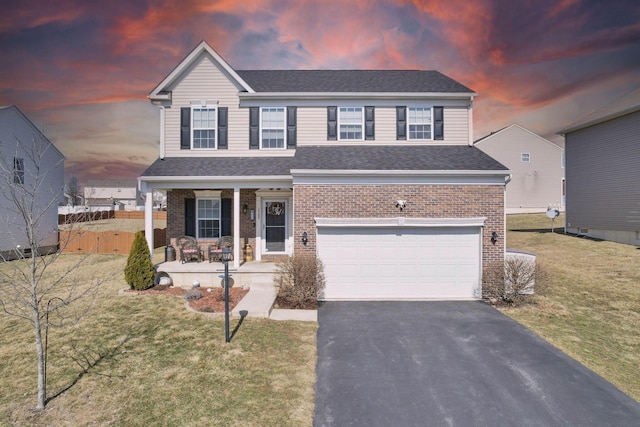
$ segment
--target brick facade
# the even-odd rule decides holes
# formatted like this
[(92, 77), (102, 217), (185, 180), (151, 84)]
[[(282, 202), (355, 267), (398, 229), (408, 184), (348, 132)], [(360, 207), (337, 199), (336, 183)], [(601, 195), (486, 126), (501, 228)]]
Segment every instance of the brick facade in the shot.
[[(504, 186), (496, 185), (294, 185), (294, 252), (299, 253), (316, 253), (316, 230), (314, 217), (331, 218), (387, 218), (394, 217), (421, 218), (461, 218), (486, 217), (482, 234), (483, 256), (482, 264), (484, 268), (496, 261), (502, 261), (504, 256)], [(396, 200), (406, 200), (406, 206), (402, 212), (396, 206)], [(303, 246), (300, 237), (305, 230), (308, 234), (308, 244)], [(498, 240), (494, 245), (491, 241), (491, 235), (494, 230), (498, 233)]]

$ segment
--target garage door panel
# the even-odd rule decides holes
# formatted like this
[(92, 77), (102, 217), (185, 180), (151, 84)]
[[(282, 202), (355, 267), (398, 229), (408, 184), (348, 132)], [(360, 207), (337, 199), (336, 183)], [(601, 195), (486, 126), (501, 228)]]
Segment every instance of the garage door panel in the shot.
[(385, 228), (363, 227), (359, 228), (318, 228), (318, 254), (324, 263), (327, 282), (325, 299), (385, 299), (476, 298), (480, 284), (480, 227), (440, 228)]

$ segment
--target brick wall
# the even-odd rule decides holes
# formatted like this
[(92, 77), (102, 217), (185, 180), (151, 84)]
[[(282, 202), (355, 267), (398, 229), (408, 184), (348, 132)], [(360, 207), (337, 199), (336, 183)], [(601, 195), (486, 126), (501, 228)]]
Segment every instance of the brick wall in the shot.
[[(299, 253), (309, 252), (316, 253), (316, 238), (314, 217), (335, 218), (385, 218), (394, 217), (421, 218), (459, 218), (486, 217), (482, 238), (483, 250), (483, 268), (495, 261), (504, 260), (504, 187), (497, 185), (294, 185), (294, 252)], [(406, 200), (407, 204), (402, 213), (396, 206), (396, 200)], [(308, 234), (308, 243), (305, 247), (299, 238), (305, 230)], [(491, 241), (491, 234), (495, 230), (499, 238), (495, 245)]]

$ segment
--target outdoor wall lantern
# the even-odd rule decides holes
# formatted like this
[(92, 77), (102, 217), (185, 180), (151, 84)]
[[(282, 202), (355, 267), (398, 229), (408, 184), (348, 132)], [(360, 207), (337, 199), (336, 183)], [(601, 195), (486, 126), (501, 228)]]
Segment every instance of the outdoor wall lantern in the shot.
[(245, 214), (246, 216), (248, 208), (247, 204), (244, 204), (242, 208), (243, 214)]
[(494, 231), (493, 230), (491, 237), (491, 243), (495, 245), (498, 239), (498, 233)]
[(305, 230), (302, 234), (302, 238), (301, 240), (303, 244), (304, 245), (306, 246), (308, 242), (308, 235), (306, 231)]
[(224, 275), (224, 285), (225, 307), (225, 342), (228, 343), (230, 342), (229, 324), (229, 271), (228, 264), (232, 257), (231, 250), (228, 246), (222, 248), (222, 260), (224, 263), (225, 268)]

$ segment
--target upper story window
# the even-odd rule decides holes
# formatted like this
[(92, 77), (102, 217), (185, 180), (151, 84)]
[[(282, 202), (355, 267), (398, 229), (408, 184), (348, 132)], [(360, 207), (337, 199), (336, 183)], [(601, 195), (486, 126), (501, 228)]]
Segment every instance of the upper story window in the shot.
[(192, 148), (197, 149), (216, 149), (217, 118), (217, 108), (208, 106), (195, 106), (191, 108), (192, 124)]
[(24, 175), (25, 171), (24, 166), (24, 159), (22, 158), (14, 157), (14, 159), (13, 180), (14, 184), (24, 184)]
[(521, 153), (521, 162), (530, 162), (530, 153)]
[(363, 140), (363, 124), (364, 120), (362, 107), (340, 107), (338, 111), (339, 137), (340, 140)]
[(261, 148), (266, 149), (280, 149), (285, 148), (285, 109), (282, 107), (269, 107), (261, 109)]
[(221, 202), (219, 198), (198, 198), (196, 208), (196, 233), (197, 238), (216, 238), (220, 237), (220, 226)]
[(431, 107), (408, 107), (408, 123), (407, 121), (409, 140), (428, 140), (432, 139), (432, 122)]

